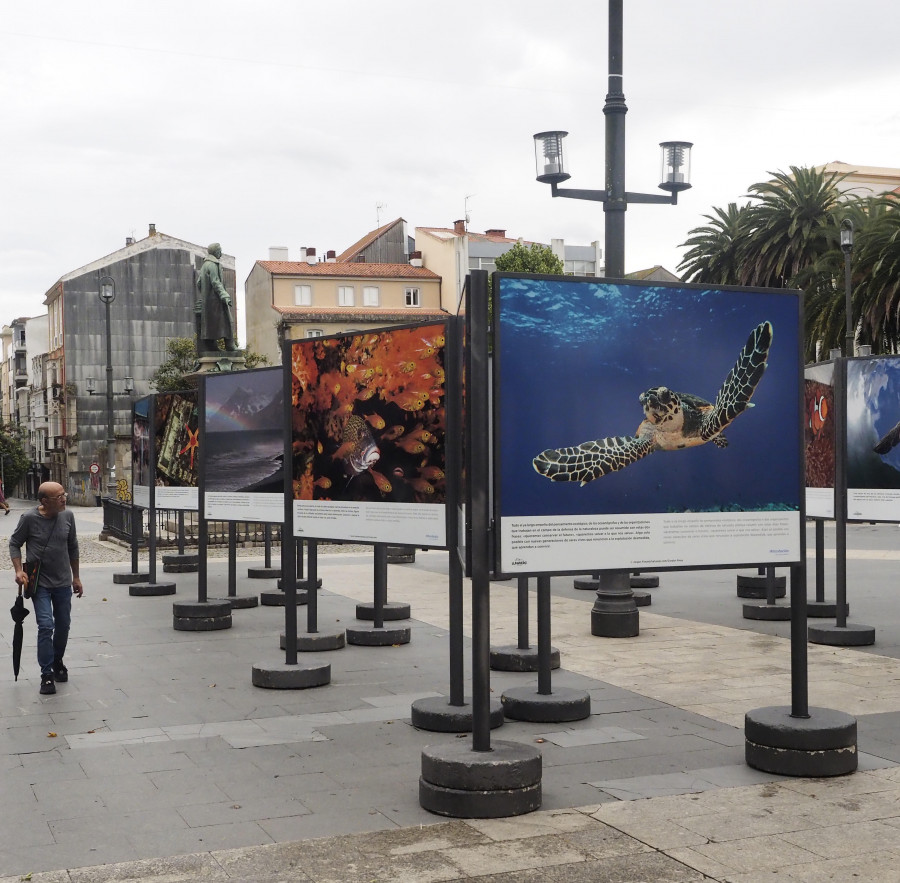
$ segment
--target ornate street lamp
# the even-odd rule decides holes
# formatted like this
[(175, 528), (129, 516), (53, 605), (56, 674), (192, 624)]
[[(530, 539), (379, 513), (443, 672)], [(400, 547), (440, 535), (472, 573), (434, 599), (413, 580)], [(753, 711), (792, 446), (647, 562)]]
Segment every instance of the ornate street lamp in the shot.
[(851, 258), (854, 241), (854, 226), (851, 218), (844, 218), (840, 226), (840, 246), (844, 254), (845, 317), (846, 321), (845, 332), (845, 355), (851, 358), (854, 354), (855, 328), (852, 319), (851, 284)]
[(99, 296), (105, 307), (106, 351), (106, 395), (107, 417), (107, 466), (108, 482), (107, 487), (109, 496), (113, 497), (115, 482), (115, 444), (113, 398), (113, 380), (111, 326), (111, 320), (110, 307), (116, 296), (114, 279), (107, 275), (101, 277), (99, 281), (100, 287)]
[[(608, 90), (603, 111), (605, 116), (605, 189), (587, 190), (558, 187), (560, 183), (570, 178), (563, 143), (568, 133), (564, 131), (545, 131), (534, 135), (537, 181), (550, 184), (552, 196), (602, 202), (605, 215), (605, 273), (607, 277), (620, 278), (624, 276), (625, 212), (629, 203), (677, 204), (678, 193), (690, 187), (690, 153), (693, 143), (684, 141), (665, 141), (660, 144), (662, 169), (659, 187), (670, 195), (625, 192), (625, 115), (627, 111), (623, 90), (623, 0), (608, 0), (609, 29), (608, 36)], [(638, 634), (638, 616), (630, 581), (630, 571), (600, 571), (596, 600), (591, 615), (591, 634), (608, 637), (630, 637)]]

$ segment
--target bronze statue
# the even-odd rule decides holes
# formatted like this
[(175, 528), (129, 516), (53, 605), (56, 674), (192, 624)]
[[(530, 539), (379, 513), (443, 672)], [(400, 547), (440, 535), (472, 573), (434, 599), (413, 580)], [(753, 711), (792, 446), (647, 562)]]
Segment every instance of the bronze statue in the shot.
[(234, 317), (231, 298), (223, 283), (220, 261), (222, 250), (219, 243), (213, 243), (207, 248), (208, 254), (199, 271), (197, 278), (198, 296), (195, 305), (195, 312), (198, 321), (197, 342), (198, 356), (208, 353), (219, 353), (217, 341), (224, 338), (225, 352), (237, 352)]

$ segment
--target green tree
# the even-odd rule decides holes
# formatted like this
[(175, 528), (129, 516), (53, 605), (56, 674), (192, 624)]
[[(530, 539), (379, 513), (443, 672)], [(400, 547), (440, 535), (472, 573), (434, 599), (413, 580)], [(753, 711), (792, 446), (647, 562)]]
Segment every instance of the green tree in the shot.
[(689, 238), (682, 247), (690, 248), (677, 268), (684, 274), (685, 281), (721, 285), (737, 284), (740, 274), (740, 265), (738, 261), (738, 251), (749, 205), (743, 205), (739, 208), (736, 203), (729, 203), (726, 209), (713, 207), (714, 214), (703, 216), (711, 223), (689, 231)]
[(537, 243), (531, 243), (528, 247), (521, 242), (516, 242), (511, 249), (496, 258), (495, 265), (497, 270), (501, 272), (517, 272), (556, 275), (564, 275), (564, 262), (554, 254), (551, 248)]
[(25, 450), (23, 434), (21, 429), (13, 424), (0, 425), (0, 459), (2, 459), (2, 475), (4, 483), (4, 494), (8, 495), (12, 493), (30, 466), (30, 459)]
[[(159, 392), (170, 392), (195, 387), (197, 382), (186, 379), (186, 375), (193, 373), (197, 363), (195, 342), (193, 338), (170, 338), (166, 348), (168, 357), (151, 376), (149, 385)], [(244, 354), (246, 369), (265, 366), (271, 364), (266, 356), (247, 349)], [(223, 348), (221, 341), (218, 345)]]

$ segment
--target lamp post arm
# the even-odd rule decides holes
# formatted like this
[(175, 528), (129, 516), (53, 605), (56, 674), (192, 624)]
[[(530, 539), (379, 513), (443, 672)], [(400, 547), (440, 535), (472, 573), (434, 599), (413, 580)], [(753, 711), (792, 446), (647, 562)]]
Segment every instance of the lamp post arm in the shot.
[(677, 190), (669, 195), (636, 193), (626, 192), (625, 197), (626, 203), (630, 204), (634, 203), (657, 204), (668, 204), (677, 205)]
[(607, 193), (603, 190), (595, 190), (571, 188), (559, 188), (555, 183), (551, 183), (551, 195), (554, 197), (561, 197), (593, 201), (604, 203), (607, 201)]

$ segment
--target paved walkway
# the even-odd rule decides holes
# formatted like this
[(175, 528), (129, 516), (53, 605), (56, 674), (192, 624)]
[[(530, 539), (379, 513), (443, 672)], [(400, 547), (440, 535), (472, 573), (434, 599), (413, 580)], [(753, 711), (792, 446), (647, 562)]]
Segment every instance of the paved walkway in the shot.
[[(590, 692), (591, 718), (562, 726), (506, 722), (491, 739), (539, 744), (543, 758), (543, 807), (538, 813), (506, 820), (445, 820), (418, 805), (417, 786), (422, 748), (466, 737), (418, 731), (409, 725), (410, 702), (448, 690), (446, 553), (418, 553), (416, 565), (390, 566), (389, 597), (412, 604), (411, 643), (387, 648), (351, 647), (315, 658), (332, 666), (331, 685), (307, 691), (260, 691), (249, 682), (253, 663), (279, 664), (284, 608), (235, 610), (233, 629), (205, 634), (173, 631), (171, 598), (133, 598), (111, 579), (120, 564), (85, 565), (85, 598), (76, 602), (68, 663), (72, 680), (51, 697), (39, 696), (32, 617), (26, 621), (26, 650), (17, 684), (9, 666), (0, 666), (0, 883), (29, 879), (35, 883), (124, 881), (439, 881), (730, 881), (892, 881), (900, 880), (900, 767), (900, 661), (878, 650), (900, 644), (900, 616), (878, 567), (893, 560), (894, 533), (859, 532), (851, 539), (856, 565), (850, 608), (865, 618), (864, 598), (886, 595), (875, 647), (861, 650), (809, 646), (810, 704), (847, 711), (859, 717), (860, 771), (845, 778), (812, 780), (775, 777), (751, 769), (743, 762), (743, 714), (752, 707), (790, 704), (789, 642), (770, 625), (747, 620), (737, 627), (690, 619), (684, 609), (729, 622), (742, 604), (735, 596), (733, 571), (662, 575), (651, 608), (642, 608), (640, 637), (598, 640), (588, 633), (592, 592), (572, 592), (570, 579), (554, 578), (552, 640), (563, 658), (552, 684)], [(355, 622), (355, 602), (372, 598), (371, 560), (365, 555), (322, 554), (319, 630), (339, 630)], [(516, 583), (492, 583), (492, 643), (516, 643)], [(533, 674), (494, 672), (493, 693), (537, 683)], [(254, 594), (272, 583), (246, 578), (245, 559), (240, 564), (238, 594)], [(177, 574), (178, 601), (196, 598), (196, 576)], [(225, 585), (225, 562), (210, 564), (212, 584)], [(0, 647), (10, 645), (12, 622), (0, 618)]]

